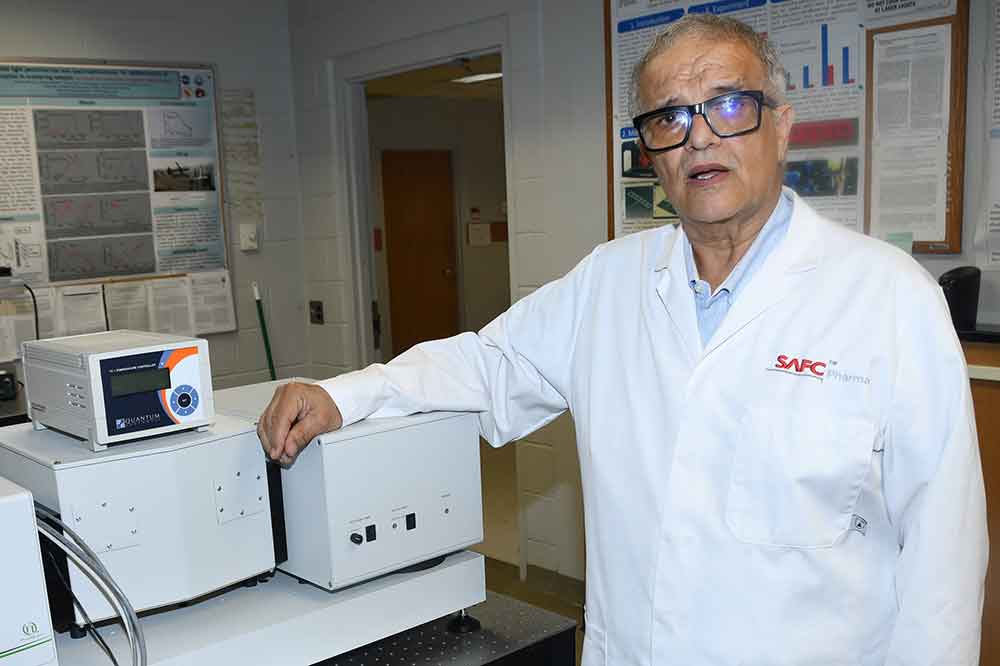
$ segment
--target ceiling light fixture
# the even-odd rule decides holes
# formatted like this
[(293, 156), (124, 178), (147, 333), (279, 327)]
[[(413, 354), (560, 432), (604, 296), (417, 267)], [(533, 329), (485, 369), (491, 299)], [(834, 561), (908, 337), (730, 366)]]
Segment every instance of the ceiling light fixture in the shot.
[(457, 83), (470, 84), (497, 79), (503, 77), (502, 72), (475, 74), (453, 79), (452, 82)]

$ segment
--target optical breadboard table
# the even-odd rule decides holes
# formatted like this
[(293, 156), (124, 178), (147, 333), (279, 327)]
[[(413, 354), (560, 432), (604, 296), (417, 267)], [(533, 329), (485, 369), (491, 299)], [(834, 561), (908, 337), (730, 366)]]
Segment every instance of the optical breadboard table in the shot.
[(323, 662), (321, 666), (447, 666), (573, 666), (576, 662), (575, 638), (576, 623), (568, 618), (501, 595), (488, 592), (486, 601), (470, 609), (468, 613), (481, 622), (481, 629), (470, 634), (456, 634), (448, 630), (449, 618), (442, 618)]

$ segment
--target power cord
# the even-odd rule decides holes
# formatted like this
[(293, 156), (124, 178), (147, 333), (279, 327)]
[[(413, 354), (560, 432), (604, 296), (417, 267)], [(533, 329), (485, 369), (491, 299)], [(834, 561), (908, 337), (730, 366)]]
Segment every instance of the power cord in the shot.
[(114, 666), (119, 666), (118, 662), (113, 652), (101, 634), (72, 590), (68, 582), (63, 575), (55, 558), (51, 552), (46, 552), (47, 556), (60, 583), (65, 590), (70, 596), (74, 605), (86, 622), (84, 628), (98, 644), (108, 657)]
[(133, 666), (147, 666), (147, 656), (145, 638), (136, 613), (127, 598), (96, 554), (79, 535), (66, 525), (57, 514), (36, 501), (37, 528), (40, 534), (46, 537), (72, 561), (76, 567), (88, 577), (107, 599), (117, 615), (121, 618), (130, 647)]
[(36, 340), (40, 339), (40, 332), (38, 308), (36, 294), (30, 285), (24, 281), (23, 285), (30, 295), (32, 300), (34, 317), (35, 337)]

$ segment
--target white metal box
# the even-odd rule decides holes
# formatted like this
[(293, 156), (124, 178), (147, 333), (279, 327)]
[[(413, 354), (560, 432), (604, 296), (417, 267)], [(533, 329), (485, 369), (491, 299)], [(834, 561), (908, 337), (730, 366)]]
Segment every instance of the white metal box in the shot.
[[(188, 431), (121, 445), (101, 452), (89, 452), (68, 436), (51, 430), (35, 431), (29, 423), (0, 429), (0, 474), (31, 490), (36, 500), (57, 513), (94, 549), (137, 611), (188, 601), (274, 569), (274, 555), (265, 462), (253, 424), (239, 419), (221, 416), (207, 432)], [(69, 580), (72, 590), (94, 621), (112, 617), (112, 609), (99, 591), (81, 572), (69, 567)], [(75, 614), (74, 623), (82, 624), (82, 618)]]
[(0, 662), (7, 666), (44, 666), (57, 663), (56, 652), (42, 567), (33, 501), (29, 492), (0, 476), (0, 532), (3, 536), (3, 565), (0, 569)]
[[(476, 414), (439, 412), (387, 419), (369, 419), (314, 439), (281, 475), (288, 558), (278, 569), (332, 591), (472, 546), (483, 539), (483, 525), (478, 422)], [(278, 381), (219, 391), (216, 396), (218, 411), (248, 418), (265, 409)]]
[(146, 332), (119, 330), (92, 334), (24, 342), (23, 349), (25, 382), (30, 417), (37, 427), (51, 427), (80, 438), (94, 451), (103, 450), (107, 445), (211, 424), (214, 417), (211, 374), (207, 342), (202, 339)]

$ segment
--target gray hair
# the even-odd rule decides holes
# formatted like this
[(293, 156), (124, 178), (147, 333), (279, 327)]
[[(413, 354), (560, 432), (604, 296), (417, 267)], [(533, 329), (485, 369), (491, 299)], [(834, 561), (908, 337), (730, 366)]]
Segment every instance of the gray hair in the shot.
[(633, 116), (643, 112), (639, 96), (639, 86), (640, 78), (647, 65), (656, 57), (670, 48), (683, 37), (690, 37), (742, 42), (756, 55), (767, 73), (764, 94), (773, 104), (786, 104), (786, 76), (775, 49), (765, 37), (757, 33), (746, 24), (735, 19), (707, 13), (687, 15), (669, 25), (656, 36), (632, 71), (630, 90), (630, 109)]

